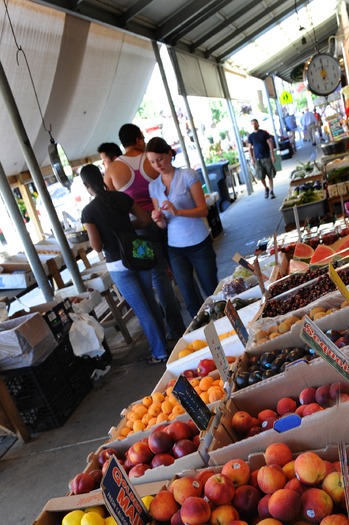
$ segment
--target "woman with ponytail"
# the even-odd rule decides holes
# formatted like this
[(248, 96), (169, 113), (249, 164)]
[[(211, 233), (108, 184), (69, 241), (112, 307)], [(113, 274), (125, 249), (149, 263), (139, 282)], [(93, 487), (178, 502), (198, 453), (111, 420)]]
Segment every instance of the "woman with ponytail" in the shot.
[[(80, 174), (83, 183), (90, 195), (95, 198), (83, 209), (81, 221), (86, 227), (91, 247), (98, 252), (103, 251), (106, 258), (107, 268), (114, 283), (133, 310), (138, 319), (150, 345), (151, 355), (146, 359), (147, 364), (163, 363), (168, 359), (164, 326), (160, 308), (155, 298), (152, 287), (151, 271), (134, 271), (127, 268), (122, 263), (117, 237), (118, 232), (126, 232), (145, 227), (152, 221), (148, 213), (135, 203), (133, 199), (126, 194), (118, 191), (109, 191), (104, 183), (102, 175), (98, 167), (91, 163), (82, 167)], [(134, 217), (131, 221), (130, 214)]]

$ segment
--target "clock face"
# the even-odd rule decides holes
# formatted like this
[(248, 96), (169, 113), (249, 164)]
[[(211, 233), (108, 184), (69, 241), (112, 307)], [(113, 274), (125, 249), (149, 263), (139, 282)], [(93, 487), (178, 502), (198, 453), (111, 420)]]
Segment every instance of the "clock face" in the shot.
[(320, 95), (327, 95), (335, 91), (335, 90), (339, 84), (341, 77), (341, 70), (338, 61), (333, 56), (324, 53), (314, 55), (305, 65), (304, 72), (304, 80), (309, 90), (315, 94)]

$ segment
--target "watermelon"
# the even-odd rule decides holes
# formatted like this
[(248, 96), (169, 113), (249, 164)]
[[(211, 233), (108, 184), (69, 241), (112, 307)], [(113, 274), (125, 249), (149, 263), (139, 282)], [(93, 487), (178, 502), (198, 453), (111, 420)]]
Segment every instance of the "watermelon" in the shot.
[(302, 273), (304, 272), (309, 268), (309, 264), (303, 261), (299, 260), (291, 259), (289, 262), (289, 267), (288, 272), (289, 274), (298, 273)]
[(313, 266), (323, 266), (329, 264), (333, 260), (335, 255), (335, 251), (329, 246), (321, 244), (319, 244), (316, 248), (310, 260), (310, 265)]
[(336, 247), (335, 251), (337, 255), (337, 258), (340, 259), (345, 257), (349, 257), (349, 238), (347, 237), (342, 239), (336, 243)]
[(293, 259), (303, 261), (305, 262), (309, 262), (314, 252), (313, 248), (312, 247), (308, 245), (303, 243), (297, 242), (295, 248), (294, 252)]

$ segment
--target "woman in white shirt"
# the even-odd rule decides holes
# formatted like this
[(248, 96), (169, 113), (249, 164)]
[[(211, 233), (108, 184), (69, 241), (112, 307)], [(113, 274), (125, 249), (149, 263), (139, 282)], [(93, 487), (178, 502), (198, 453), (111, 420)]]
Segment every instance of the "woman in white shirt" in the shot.
[(149, 184), (149, 191), (154, 207), (151, 218), (162, 228), (168, 228), (168, 250), (172, 270), (189, 312), (192, 317), (196, 315), (202, 304), (203, 300), (194, 277), (194, 269), (202, 290), (206, 296), (212, 295), (217, 285), (217, 273), (216, 258), (207, 224), (204, 220), (208, 213), (207, 205), (198, 174), (192, 169), (175, 168), (171, 163), (176, 154), (174, 150), (161, 137), (154, 137), (148, 143), (146, 147), (147, 158), (155, 170), (159, 172), (160, 176)]

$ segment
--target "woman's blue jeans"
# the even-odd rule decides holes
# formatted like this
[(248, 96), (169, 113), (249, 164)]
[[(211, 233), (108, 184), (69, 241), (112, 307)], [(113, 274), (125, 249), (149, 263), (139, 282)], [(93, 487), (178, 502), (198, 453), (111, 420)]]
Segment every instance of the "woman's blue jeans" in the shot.
[(165, 333), (161, 310), (153, 293), (151, 271), (142, 271), (136, 272), (129, 269), (124, 271), (111, 271), (110, 275), (114, 283), (133, 310), (138, 319), (150, 345), (152, 355), (158, 359), (167, 357), (167, 353)]
[(216, 256), (212, 246), (212, 242), (209, 235), (204, 241), (196, 245), (179, 248), (169, 246), (168, 250), (172, 268), (176, 281), (184, 299), (189, 314), (194, 317), (202, 305), (203, 301), (194, 277), (194, 269), (198, 278), (201, 287), (206, 296), (212, 295), (218, 284), (217, 277), (217, 273)]

